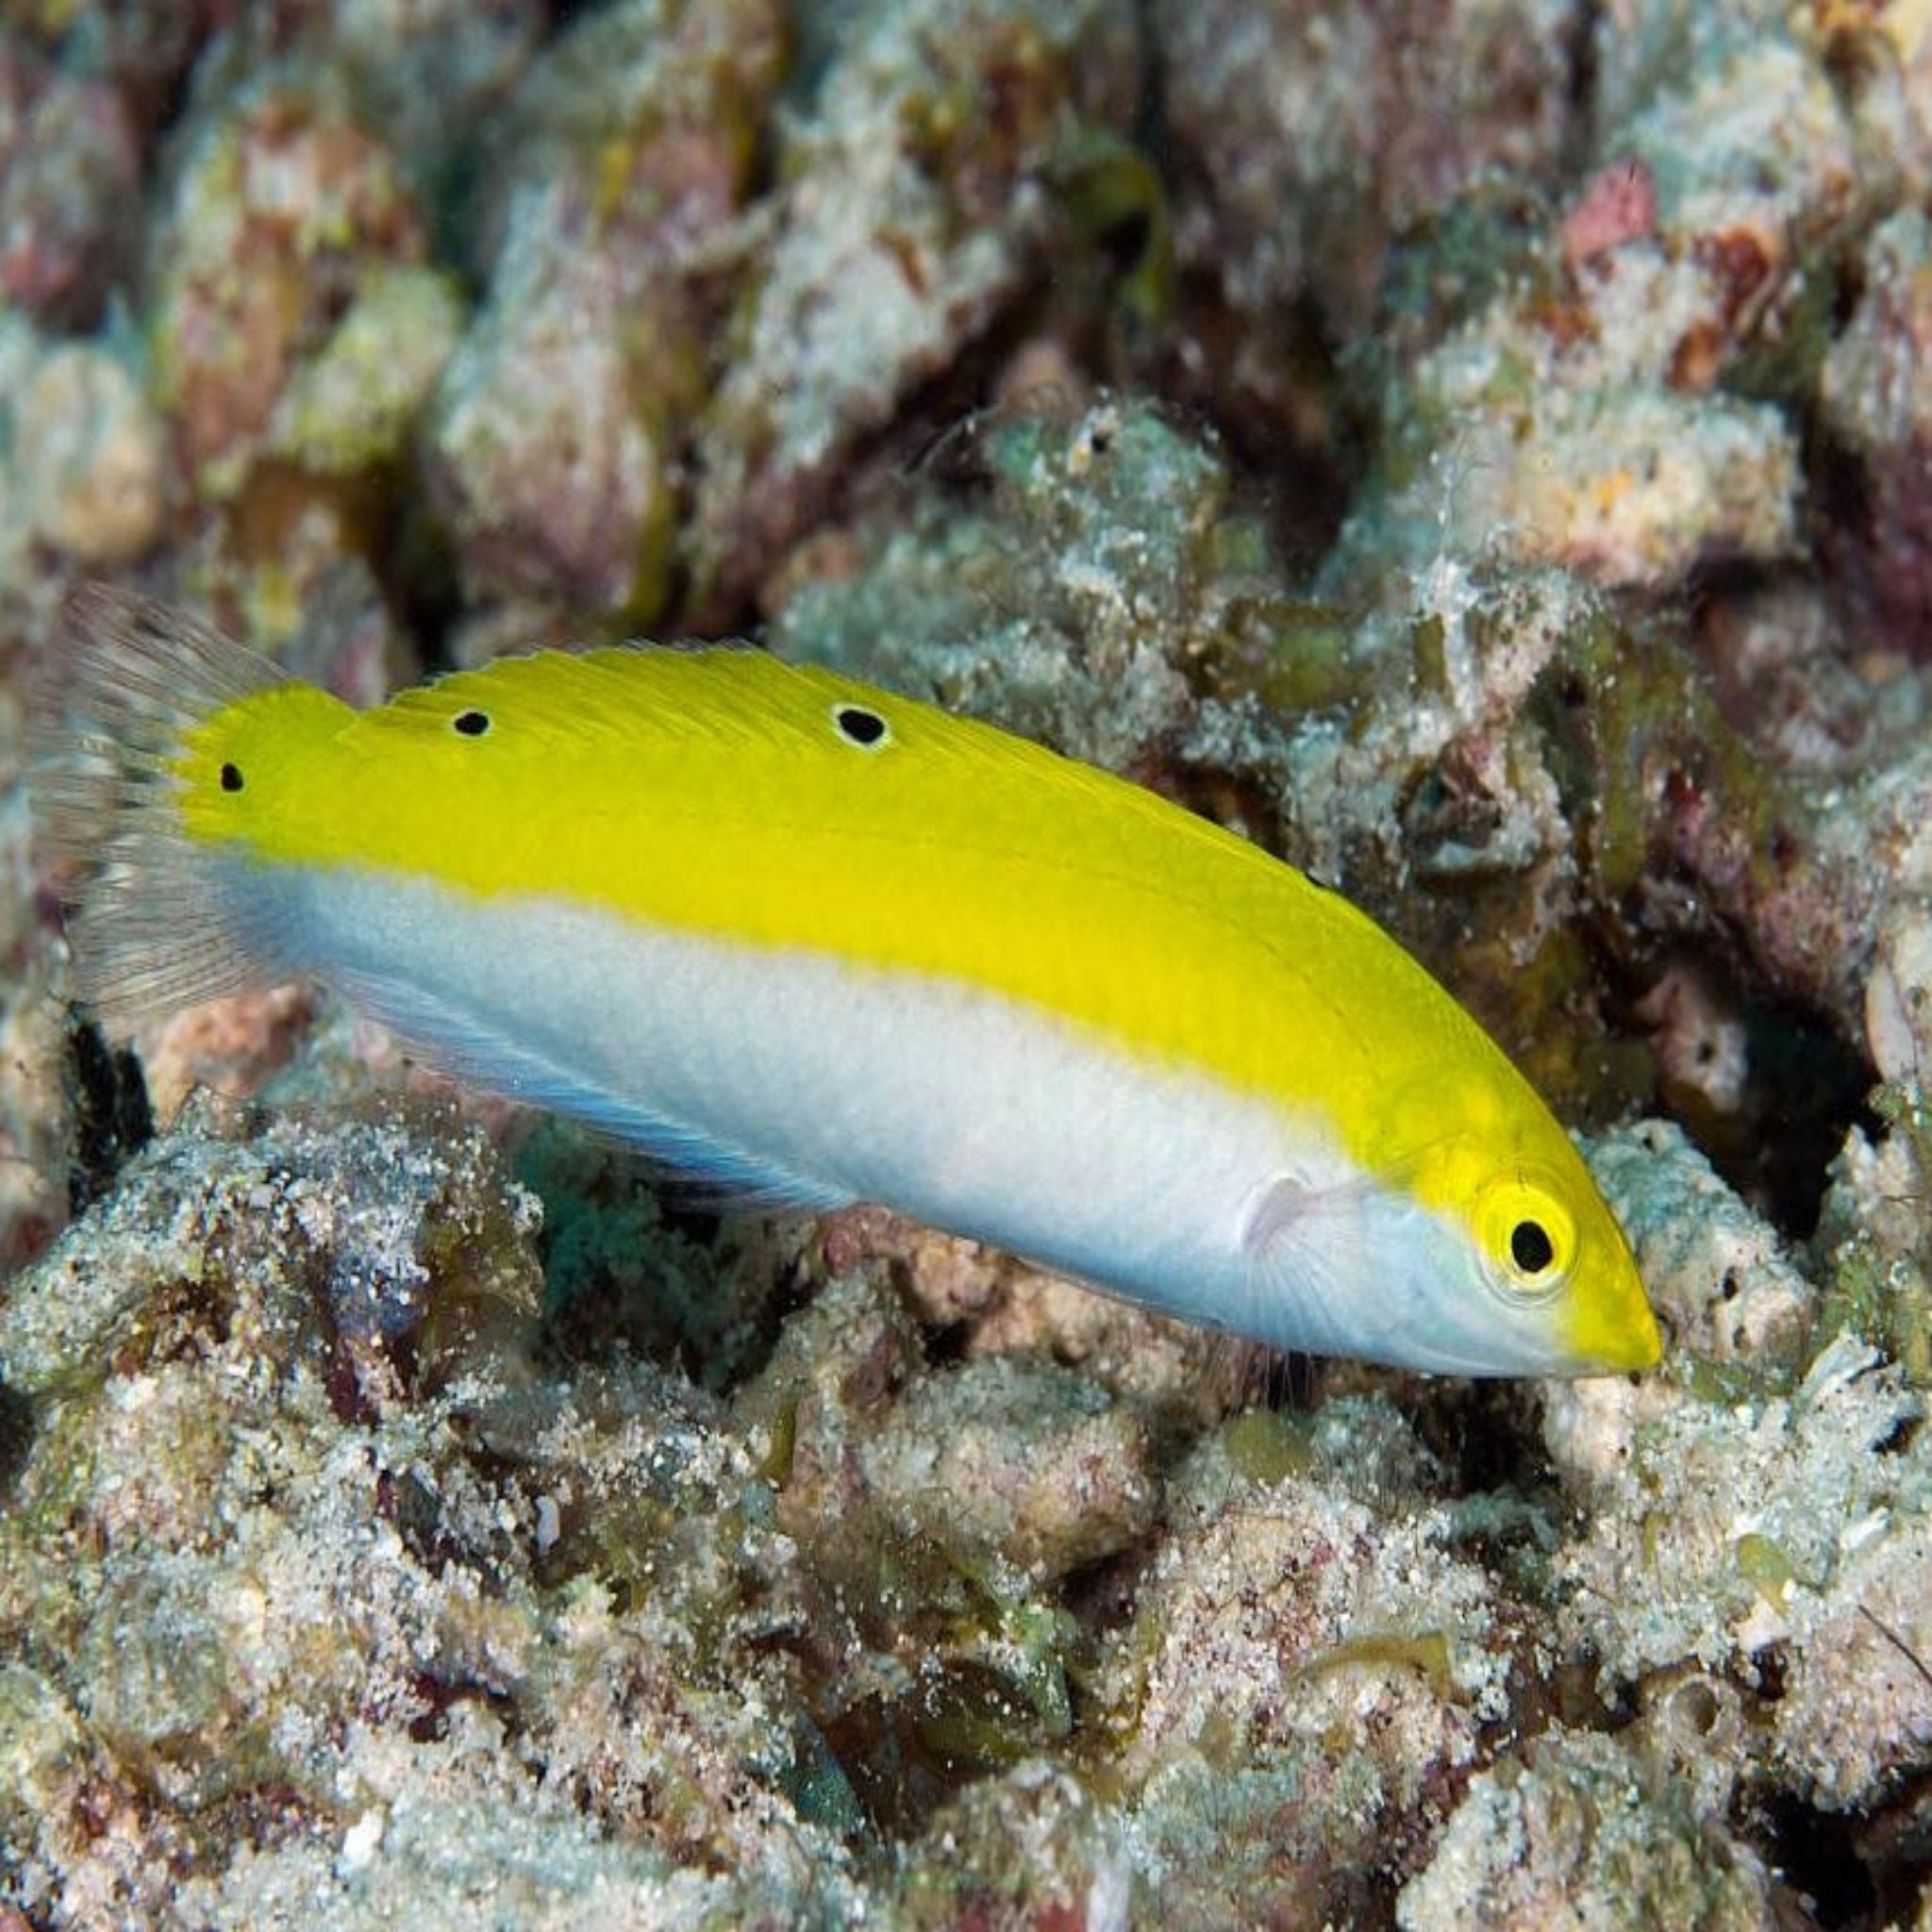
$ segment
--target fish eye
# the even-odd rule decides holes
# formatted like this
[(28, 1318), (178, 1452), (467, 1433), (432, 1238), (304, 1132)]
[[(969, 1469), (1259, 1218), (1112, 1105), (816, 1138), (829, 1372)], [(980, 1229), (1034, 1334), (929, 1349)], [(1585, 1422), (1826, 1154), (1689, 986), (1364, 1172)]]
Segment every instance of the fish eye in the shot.
[(1575, 1267), (1578, 1247), (1575, 1222), (1554, 1187), (1521, 1170), (1491, 1182), (1478, 1197), (1474, 1228), (1488, 1283), (1500, 1294), (1516, 1303), (1536, 1302), (1555, 1294), (1568, 1282)]
[(1546, 1229), (1537, 1220), (1525, 1218), (1515, 1224), (1510, 1233), (1510, 1252), (1512, 1260), (1523, 1274), (1532, 1276), (1540, 1274), (1550, 1266), (1555, 1257), (1555, 1248)]

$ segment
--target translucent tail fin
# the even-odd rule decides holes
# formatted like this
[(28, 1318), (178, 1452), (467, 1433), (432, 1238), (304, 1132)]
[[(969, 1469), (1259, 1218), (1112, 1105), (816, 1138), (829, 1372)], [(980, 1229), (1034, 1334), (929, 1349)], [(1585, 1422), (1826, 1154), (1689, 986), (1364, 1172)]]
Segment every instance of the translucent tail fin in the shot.
[(260, 976), (224, 906), (215, 859), (182, 833), (175, 758), (186, 734), (219, 708), (284, 681), (275, 668), (231, 640), (173, 609), (108, 587), (90, 584), (70, 595), (50, 652), (28, 692), (26, 780), (41, 860), (67, 909), (77, 991), (111, 1031), (124, 1032), (146, 1019), (242, 988)]

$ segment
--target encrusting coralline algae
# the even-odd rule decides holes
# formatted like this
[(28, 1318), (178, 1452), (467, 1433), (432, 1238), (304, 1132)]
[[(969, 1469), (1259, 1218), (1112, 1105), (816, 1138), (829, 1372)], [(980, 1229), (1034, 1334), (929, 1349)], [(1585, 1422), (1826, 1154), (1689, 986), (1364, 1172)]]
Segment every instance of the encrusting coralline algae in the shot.
[(773, 644), (994, 719), (1158, 786), (1346, 888), (1471, 1004), (1589, 1142), (1672, 1338), (1665, 1367), (1641, 1379), (1480, 1389), (1342, 1365), (1274, 1364), (868, 1208), (813, 1223), (661, 1191), (602, 1146), (438, 1088), (312, 997), (250, 1000), (142, 1041), (163, 1125), (145, 1149), (125, 1067), (65, 1034), (63, 966), (19, 804), (6, 806), (0, 1286), (0, 1907), (30, 1924), (1924, 1924), (1932, 1914), (1932, 774), (1926, 764), (1925, 278), (1932, 33), (1912, 6), (1130, 7), (1124, 0), (874, 0), (852, 7), (293, 8), (21, 7), (0, 25), (0, 758), (17, 768), (23, 691), (70, 583), (107, 571), (223, 618), (308, 675), (367, 698), (417, 668), (566, 638), (763, 625)]

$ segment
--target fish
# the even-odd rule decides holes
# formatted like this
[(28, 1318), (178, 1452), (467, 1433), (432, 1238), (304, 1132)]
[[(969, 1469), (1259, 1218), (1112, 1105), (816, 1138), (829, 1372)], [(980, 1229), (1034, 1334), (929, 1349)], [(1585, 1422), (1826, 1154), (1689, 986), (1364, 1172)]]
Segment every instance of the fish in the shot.
[(1416, 960), (1339, 891), (1156, 792), (975, 720), (752, 646), (621, 646), (503, 658), (355, 709), (184, 612), (100, 586), (81, 591), (29, 719), (32, 810), (65, 908), (76, 993), (117, 1034), (196, 1002), (299, 976), (319, 980), (456, 1079), (568, 1116), (706, 1183), (808, 1211), (869, 1200), (1170, 1315), (1274, 1347), (1463, 1376), (1599, 1374), (1651, 1367), (1661, 1339), (1630, 1248), (1571, 1137), (1488, 1034)]

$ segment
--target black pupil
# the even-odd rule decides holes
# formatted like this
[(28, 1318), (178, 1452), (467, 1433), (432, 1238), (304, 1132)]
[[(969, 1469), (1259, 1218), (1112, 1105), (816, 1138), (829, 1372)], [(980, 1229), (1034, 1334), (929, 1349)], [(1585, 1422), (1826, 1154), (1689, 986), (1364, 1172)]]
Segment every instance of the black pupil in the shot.
[(1517, 1223), (1510, 1233), (1510, 1251), (1514, 1263), (1524, 1274), (1533, 1275), (1542, 1273), (1554, 1259), (1554, 1246), (1548, 1234), (1541, 1224), (1531, 1219)]
[(240, 768), (232, 762), (225, 762), (220, 769), (220, 784), (225, 792), (237, 792), (242, 789), (243, 781)]
[(454, 721), (454, 728), (463, 735), (479, 738), (490, 729), (490, 721), (486, 713), (472, 709), (458, 714)]
[(846, 707), (836, 712), (836, 721), (841, 730), (850, 741), (862, 745), (872, 745), (881, 739), (885, 730), (885, 722), (876, 713), (855, 707)]

